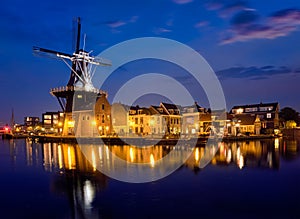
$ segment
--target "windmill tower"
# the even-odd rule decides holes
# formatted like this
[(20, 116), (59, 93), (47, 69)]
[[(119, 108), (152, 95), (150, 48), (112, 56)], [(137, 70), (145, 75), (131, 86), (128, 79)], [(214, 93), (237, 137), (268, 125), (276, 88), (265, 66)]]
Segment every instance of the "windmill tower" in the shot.
[[(73, 54), (69, 54), (61, 52), (43, 48), (37, 47), (33, 47), (33, 52), (39, 56), (43, 55), (50, 56), (63, 61), (70, 69), (71, 71), (69, 80), (66, 86), (51, 88), (50, 94), (56, 97), (64, 113), (64, 120), (63, 135), (70, 135), (74, 134), (74, 123), (79, 119), (74, 117), (74, 112), (77, 112), (91, 109), (92, 108), (91, 104), (95, 103), (98, 97), (103, 96), (107, 97), (107, 93), (104, 91), (95, 88), (92, 83), (92, 78), (96, 70), (96, 66), (111, 66), (111, 61), (96, 57), (90, 55), (91, 52), (87, 52), (80, 48), (81, 24), (80, 18), (77, 18), (77, 32), (75, 44), (75, 50)], [(69, 63), (71, 60), (71, 64)]]

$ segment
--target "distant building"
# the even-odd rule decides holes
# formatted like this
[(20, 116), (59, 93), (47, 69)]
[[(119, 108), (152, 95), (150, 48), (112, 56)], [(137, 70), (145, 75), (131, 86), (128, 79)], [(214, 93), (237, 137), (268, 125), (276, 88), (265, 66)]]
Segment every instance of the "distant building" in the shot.
[(58, 132), (62, 132), (63, 123), (64, 119), (64, 113), (59, 111), (55, 111), (57, 112), (46, 112), (42, 114), (42, 126), (47, 130), (52, 129), (52, 131)]
[(40, 124), (40, 120), (39, 117), (25, 117), (24, 120), (24, 125), (28, 127), (32, 127), (36, 126)]
[(260, 119), (262, 132), (263, 131), (270, 131), (275, 129), (279, 127), (279, 110), (280, 110), (278, 101), (273, 103), (263, 103), (247, 105), (243, 105), (235, 106), (231, 109), (230, 114), (235, 115), (241, 115), (248, 114), (254, 117), (254, 118), (258, 117)]

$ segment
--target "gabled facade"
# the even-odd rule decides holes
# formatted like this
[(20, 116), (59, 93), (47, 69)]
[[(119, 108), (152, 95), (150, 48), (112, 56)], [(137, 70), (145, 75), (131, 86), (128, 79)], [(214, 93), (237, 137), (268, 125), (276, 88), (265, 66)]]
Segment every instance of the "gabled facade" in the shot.
[(129, 110), (129, 114), (128, 118), (129, 118), (128, 122), (129, 128), (129, 134), (143, 135), (147, 135), (151, 134), (150, 121), (151, 117), (151, 113), (149, 109), (144, 107), (134, 106), (136, 107), (131, 106)]
[(181, 116), (180, 109), (181, 107), (174, 104), (164, 103), (162, 102), (160, 105), (161, 108), (163, 108), (167, 115), (164, 119), (167, 127), (166, 134), (171, 134), (176, 135), (181, 133)]
[(207, 111), (205, 108), (201, 107), (195, 102), (195, 104), (188, 106), (182, 107), (182, 134), (186, 135), (195, 134), (202, 134), (209, 133), (210, 129), (211, 121), (211, 116)]
[(280, 110), (278, 102), (274, 102), (272, 103), (263, 103), (247, 105), (243, 105), (235, 106), (231, 109), (230, 113), (233, 115), (245, 114), (249, 114), (255, 117), (257, 116), (260, 119), (261, 123), (261, 128), (266, 130), (268, 129), (270, 130), (275, 129), (279, 127), (279, 110)]
[(234, 114), (236, 115), (232, 115), (228, 116), (228, 121), (226, 125), (227, 127), (226, 134), (234, 136), (236, 136), (241, 133), (242, 134), (250, 135), (251, 134), (259, 135), (261, 131), (261, 122), (259, 117), (255, 115), (249, 114)]

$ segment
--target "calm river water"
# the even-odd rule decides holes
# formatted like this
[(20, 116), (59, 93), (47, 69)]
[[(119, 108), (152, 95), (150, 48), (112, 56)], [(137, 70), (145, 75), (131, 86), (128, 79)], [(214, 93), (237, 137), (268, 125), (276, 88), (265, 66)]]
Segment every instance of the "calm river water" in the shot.
[(126, 183), (111, 178), (98, 171), (96, 167), (99, 163), (113, 169), (115, 164), (109, 155), (108, 151), (129, 162), (155, 164), (156, 160), (163, 158), (171, 150), (173, 146), (156, 146), (146, 150), (141, 150), (127, 146), (107, 146), (87, 145), (85, 151), (92, 156), (91, 163), (86, 159), (78, 145), (50, 143), (43, 144), (22, 140), (0, 140), (0, 218), (119, 218), (300, 218), (300, 140), (277, 139), (257, 141), (221, 143), (215, 156), (210, 163), (203, 169), (199, 169), (199, 162), (205, 151), (205, 147), (195, 147), (187, 162), (169, 176), (157, 181), (146, 183)]

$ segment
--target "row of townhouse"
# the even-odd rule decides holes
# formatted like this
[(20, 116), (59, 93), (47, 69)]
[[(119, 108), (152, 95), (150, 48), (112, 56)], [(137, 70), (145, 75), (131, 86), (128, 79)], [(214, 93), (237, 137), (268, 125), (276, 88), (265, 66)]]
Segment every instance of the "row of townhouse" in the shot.
[[(242, 105), (234, 106), (228, 114), (224, 111), (216, 112), (212, 112), (200, 106), (196, 103), (190, 106), (183, 107), (174, 104), (162, 103), (158, 106), (150, 106), (149, 108), (136, 106), (134, 107), (125, 107), (120, 103), (112, 105), (112, 130), (119, 135), (130, 135), (134, 134), (143, 135), (190, 135), (206, 135), (214, 133), (223, 133), (226, 135), (251, 134), (268, 134), (272, 133), (279, 128), (279, 105), (276, 101), (272, 103), (263, 103), (247, 105)], [(118, 123), (123, 120), (122, 124)]]
[[(225, 110), (218, 112), (212, 112), (208, 109), (199, 106), (196, 102), (190, 106), (180, 106), (168, 103), (161, 103), (157, 106), (144, 107), (124, 105), (120, 103), (116, 103), (110, 104), (107, 99), (107, 95), (103, 94), (97, 97), (95, 105), (91, 109), (83, 108), (64, 115), (63, 125), (60, 129), (62, 135), (91, 136), (106, 136), (110, 135), (127, 136), (151, 136), (155, 137), (184, 135), (205, 135), (213, 133), (224, 133), (227, 135), (238, 135), (239, 133), (250, 134), (262, 134), (267, 132), (272, 132), (279, 127), (279, 103), (263, 103), (248, 105), (244, 105), (234, 106), (227, 114)], [(48, 119), (48, 114), (43, 115), (43, 123), (49, 123)]]

